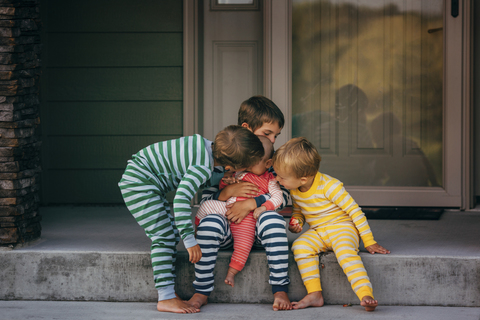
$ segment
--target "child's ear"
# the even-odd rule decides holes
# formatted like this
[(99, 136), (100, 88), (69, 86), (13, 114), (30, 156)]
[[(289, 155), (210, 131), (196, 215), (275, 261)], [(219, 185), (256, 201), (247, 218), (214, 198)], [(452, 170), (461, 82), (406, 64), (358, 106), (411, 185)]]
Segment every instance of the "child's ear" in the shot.
[(268, 159), (266, 162), (266, 168), (270, 168), (272, 166), (273, 160), (272, 159)]
[(224, 167), (226, 173), (227, 172), (235, 171), (235, 170), (232, 166), (228, 165)]
[(245, 122), (243, 122), (241, 126), (246, 128), (251, 131), (252, 131), (251, 127)]
[(301, 177), (300, 179), (301, 185), (303, 185), (307, 183), (308, 181), (308, 177)]

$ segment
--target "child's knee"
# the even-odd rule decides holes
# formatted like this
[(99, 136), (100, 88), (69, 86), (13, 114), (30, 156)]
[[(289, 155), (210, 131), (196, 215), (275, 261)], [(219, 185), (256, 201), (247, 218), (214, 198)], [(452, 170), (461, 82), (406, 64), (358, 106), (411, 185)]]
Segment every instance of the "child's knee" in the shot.
[(271, 226), (276, 227), (281, 226), (285, 227), (286, 225), (285, 219), (281, 215), (274, 211), (264, 211), (260, 216), (257, 221), (260, 226)]
[(316, 250), (309, 245), (304, 239), (298, 238), (293, 242), (291, 249), (295, 257), (295, 258), (300, 257), (300, 258), (304, 258), (308, 256), (316, 255), (317, 254), (317, 250)]
[(202, 219), (199, 224), (199, 227), (202, 226), (209, 224), (220, 224), (222, 225), (227, 223), (226, 218), (218, 214), (210, 214)]
[(209, 200), (202, 203), (197, 212), (197, 215), (203, 218), (204, 217), (211, 214), (225, 214), (226, 210), (225, 206), (225, 202), (214, 200)]
[(224, 233), (226, 230), (228, 223), (225, 217), (221, 216), (217, 214), (211, 214), (201, 219), (201, 220), (197, 228), (197, 234), (206, 231)]
[(173, 239), (173, 241), (157, 240), (152, 241), (151, 249), (152, 253), (161, 252), (163, 253), (167, 252), (172, 254), (172, 255), (176, 253), (177, 251), (176, 247), (178, 243), (179, 242), (174, 240), (176, 239)]

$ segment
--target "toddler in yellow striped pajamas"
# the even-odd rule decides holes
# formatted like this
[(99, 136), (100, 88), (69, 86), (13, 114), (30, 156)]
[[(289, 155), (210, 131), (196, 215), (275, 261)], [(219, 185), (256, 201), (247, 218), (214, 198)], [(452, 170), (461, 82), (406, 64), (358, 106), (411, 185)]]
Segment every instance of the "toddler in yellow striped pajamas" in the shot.
[(374, 299), (371, 283), (358, 253), (360, 237), (365, 247), (371, 254), (378, 253), (386, 254), (391, 252), (381, 246), (375, 241), (365, 216), (361, 209), (345, 189), (340, 181), (325, 174), (318, 172), (321, 158), (313, 145), (306, 138), (294, 138), (278, 149), (273, 158), (273, 166), (280, 184), (289, 189), (293, 202), (293, 214), (290, 221), (289, 230), (294, 233), (300, 233), (305, 222), (311, 227), (294, 241), (292, 248), (301, 276), (308, 293), (302, 300), (292, 303), (294, 309), (300, 309), (308, 307), (321, 307), (324, 303), (320, 279), (318, 253), (329, 251), (334, 251), (338, 261), (349, 281), (353, 290), (367, 311), (374, 311), (379, 302)]

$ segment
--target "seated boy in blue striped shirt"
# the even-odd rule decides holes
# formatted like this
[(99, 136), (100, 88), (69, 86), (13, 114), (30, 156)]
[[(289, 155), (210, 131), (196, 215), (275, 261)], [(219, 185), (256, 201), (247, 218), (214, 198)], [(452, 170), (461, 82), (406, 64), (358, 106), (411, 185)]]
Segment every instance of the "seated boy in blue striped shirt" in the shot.
[[(252, 198), (243, 201), (239, 201), (227, 207), (226, 217), (216, 214), (209, 215), (202, 220), (197, 228), (197, 240), (204, 254), (203, 258), (195, 266), (195, 281), (193, 285), (195, 289), (195, 295), (188, 301), (194, 306), (199, 308), (207, 303), (208, 298), (214, 287), (213, 271), (216, 264), (217, 253), (219, 249), (231, 246), (233, 241), (229, 223), (239, 223), (252, 211), (269, 199), (268, 194), (253, 198), (258, 193), (258, 188), (255, 184), (248, 182), (233, 183), (219, 191), (218, 184), (205, 189), (202, 195), (202, 203), (207, 200), (216, 200), (225, 201), (232, 196)], [(254, 246), (265, 248), (270, 273), (269, 280), (274, 298), (272, 307), (274, 311), (292, 309), (292, 305), (288, 297), (288, 285), (290, 281), (288, 275), (288, 241), (286, 231), (286, 223), (283, 217), (275, 211), (266, 211), (258, 218), (255, 228), (255, 241)], [(254, 96), (242, 102), (238, 114), (238, 125), (243, 126), (258, 136), (264, 136), (274, 143), (284, 125), (284, 115), (274, 102), (263, 96)], [(282, 187), (283, 203), (278, 210), (285, 206), (290, 198), (289, 191)], [(271, 173), (274, 168), (270, 168)]]
[[(181, 300), (174, 292), (176, 247), (181, 236), (189, 254), (189, 261), (195, 263), (199, 261), (202, 255), (201, 249), (195, 240), (191, 217), (191, 200), (200, 187), (218, 184), (225, 172), (241, 171), (257, 163), (264, 156), (264, 148), (258, 137), (250, 131), (240, 126), (230, 126), (217, 134), (214, 143), (197, 134), (192, 136), (156, 143), (141, 150), (130, 160), (119, 184), (126, 205), (140, 226), (144, 228), (147, 236), (152, 240), (151, 255), (155, 284), (158, 294), (157, 310), (162, 312), (193, 313), (201, 310)], [(176, 189), (172, 213), (166, 197), (166, 193)], [(221, 170), (213, 169), (219, 165)]]

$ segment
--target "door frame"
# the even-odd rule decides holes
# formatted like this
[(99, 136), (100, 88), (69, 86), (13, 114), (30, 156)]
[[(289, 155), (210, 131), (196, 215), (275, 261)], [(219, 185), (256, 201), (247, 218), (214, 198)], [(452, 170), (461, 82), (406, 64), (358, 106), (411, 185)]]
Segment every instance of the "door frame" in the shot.
[[(443, 156), (444, 170), (444, 188), (392, 187), (387, 188), (371, 187), (345, 187), (361, 206), (369, 206), (455, 207), (464, 210), (474, 207), (473, 160), (473, 100), (472, 96), (473, 36), (473, 0), (460, 0), (460, 15), (455, 19), (446, 14), (444, 18), (445, 31), (444, 36), (445, 49), (444, 62), (444, 145)], [(264, 0), (264, 95), (274, 101), (282, 111), (287, 119), (291, 119), (291, 105), (292, 45), (291, 41), (292, 1), (288, 0), (272, 0)], [(194, 133), (202, 133), (200, 128), (199, 79), (198, 74), (199, 64), (198, 53), (199, 7), (198, 0), (184, 0), (184, 135), (190, 135)], [(286, 122), (278, 141), (280, 146), (291, 138), (292, 133), (290, 120)], [(446, 13), (451, 11), (451, 1), (445, 1)], [(372, 193), (379, 194), (374, 204), (369, 199)], [(451, 40), (460, 42), (460, 45), (451, 45)], [(451, 36), (462, 34), (460, 39)], [(447, 109), (447, 105), (459, 107)], [(452, 56), (458, 58), (447, 60)]]
[(474, 26), (473, 21), (474, 13), (473, 0), (463, 0), (463, 13), (464, 17), (463, 26), (463, 62), (462, 66), (463, 74), (463, 81), (462, 96), (463, 100), (462, 111), (463, 116), (462, 137), (462, 144), (463, 148), (462, 153), (462, 203), (461, 210), (473, 209), (475, 206), (475, 191), (474, 168), (474, 114), (473, 110), (474, 106), (473, 86), (474, 82), (473, 80), (474, 74), (473, 70), (474, 62), (473, 58), (474, 56)]
[(184, 12), (183, 19), (183, 136), (190, 136), (197, 133), (202, 134), (200, 131), (199, 106), (199, 80), (198, 67), (199, 57), (198, 52), (199, 48), (198, 44), (199, 36), (199, 21), (198, 23), (199, 15), (198, 0), (183, 0), (183, 8)]

